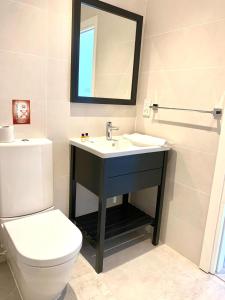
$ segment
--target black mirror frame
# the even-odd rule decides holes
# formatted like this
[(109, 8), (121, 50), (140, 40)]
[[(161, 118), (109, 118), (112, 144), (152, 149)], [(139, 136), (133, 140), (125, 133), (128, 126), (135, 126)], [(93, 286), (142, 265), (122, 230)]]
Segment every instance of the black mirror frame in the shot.
[[(72, 38), (71, 61), (71, 78), (70, 97), (70, 101), (74, 103), (90, 103), (103, 104), (126, 105), (136, 105), (137, 90), (138, 82), (139, 69), (142, 37), (143, 17), (139, 15), (117, 7), (97, 0), (73, 0), (72, 23)], [(96, 97), (82, 97), (78, 95), (79, 66), (80, 35), (81, 4), (83, 3), (89, 5), (107, 12), (112, 13), (117, 15), (131, 20), (136, 21), (137, 25), (136, 30), (135, 51), (134, 56), (133, 73), (131, 93), (131, 99), (102, 98)]]

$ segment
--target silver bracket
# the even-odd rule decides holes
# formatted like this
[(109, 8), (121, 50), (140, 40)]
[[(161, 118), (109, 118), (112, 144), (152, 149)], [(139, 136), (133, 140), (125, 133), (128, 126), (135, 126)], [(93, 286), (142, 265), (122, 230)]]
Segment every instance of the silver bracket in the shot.
[(222, 108), (215, 108), (211, 111), (205, 110), (193, 109), (183, 108), (167, 107), (160, 106), (157, 104), (153, 104), (149, 107), (151, 108), (155, 111), (159, 111), (157, 110), (160, 109), (174, 110), (187, 111), (197, 112), (201, 113), (212, 114), (214, 118), (218, 118), (222, 116), (223, 111)]
[(213, 114), (214, 118), (217, 118), (218, 116), (222, 116), (223, 110), (220, 108), (214, 108), (213, 110)]

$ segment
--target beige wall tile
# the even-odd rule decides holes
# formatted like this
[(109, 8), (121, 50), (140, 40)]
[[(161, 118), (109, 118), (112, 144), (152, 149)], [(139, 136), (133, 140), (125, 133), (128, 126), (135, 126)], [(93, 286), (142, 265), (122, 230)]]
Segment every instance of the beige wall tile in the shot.
[(71, 116), (74, 117), (80, 117), (84, 116), (88, 117), (92, 117), (117, 118), (135, 118), (136, 116), (136, 107), (134, 106), (125, 106), (98, 104), (96, 108), (96, 104), (89, 104), (75, 103), (71, 103), (70, 110), (71, 108)]
[(49, 12), (55, 13), (59, 13), (62, 14), (67, 15), (71, 14), (72, 8), (72, 0), (45, 0), (47, 3)]
[(145, 39), (143, 49), (143, 60), (144, 58), (143, 70), (155, 70), (171, 68), (193, 68), (223, 66), (225, 65), (225, 59), (223, 54), (225, 49), (225, 42), (221, 38), (225, 33), (225, 20), (220, 21), (199, 26), (191, 27), (186, 28), (160, 35), (153, 36)]
[(48, 59), (47, 72), (48, 73), (47, 80), (47, 97), (49, 101), (54, 101), (69, 102), (70, 100), (70, 62), (68, 61), (53, 59)]
[[(165, 203), (169, 204), (171, 211), (175, 217), (180, 219), (184, 222), (188, 224), (188, 226), (192, 226), (198, 228), (198, 226), (201, 230), (205, 230), (204, 229), (206, 218), (207, 210), (208, 212), (209, 195), (196, 189), (194, 189), (187, 185), (185, 185), (177, 181), (172, 182), (168, 176), (166, 186), (166, 199)], [(189, 218), (193, 221), (191, 223)]]
[(16, 99), (30, 99), (33, 101), (42, 101), (45, 99), (46, 79), (45, 73), (46, 61), (44, 58), (36, 56), (9, 52), (0, 50), (0, 83), (1, 97), (9, 100)]
[(181, 184), (167, 181), (167, 185), (162, 226), (162, 240), (173, 248), (177, 249), (183, 255), (191, 260), (198, 265), (201, 252), (202, 243), (207, 213), (208, 210), (209, 196), (205, 194)]
[(137, 109), (140, 109), (140, 106), (143, 105), (144, 101), (151, 101), (152, 97), (152, 91), (151, 87), (149, 83), (149, 72), (141, 72), (139, 76), (138, 85), (138, 90), (137, 97), (138, 101), (137, 102)]
[(60, 141), (54, 140), (53, 145), (53, 155), (54, 171), (54, 175), (55, 177), (64, 176), (69, 176), (69, 161), (70, 147), (67, 139), (63, 140), (58, 140)]
[(99, 136), (104, 136), (105, 134), (105, 129), (106, 123), (107, 121), (111, 121), (114, 125), (119, 127), (119, 130), (113, 133), (114, 136), (133, 132), (134, 130), (134, 123), (135, 119), (131, 117), (132, 118), (126, 118), (104, 117), (91, 117), (85, 118), (85, 123), (83, 117), (79, 117), (75, 118), (71, 118), (70, 121), (70, 136), (75, 137), (80, 137), (80, 134), (84, 132), (88, 132), (92, 137)]
[(76, 206), (77, 212), (77, 216), (83, 215), (87, 213), (90, 213), (98, 210), (98, 197), (89, 191), (79, 184), (77, 186), (77, 201)]
[(65, 214), (68, 215), (69, 207), (69, 177), (67, 176), (56, 176), (54, 173), (54, 206), (59, 209)]
[(146, 12), (147, 0), (122, 0), (124, 1), (118, 0), (107, 0), (103, 2), (105, 2), (120, 7), (124, 9), (129, 10), (133, 12), (141, 15), (145, 15)]
[(24, 4), (32, 5), (33, 6), (37, 8), (46, 9), (47, 9), (47, 1), (45, 0), (13, 0), (11, 1), (18, 2)]
[(0, 4), (0, 94), (1, 104), (0, 123), (12, 124), (12, 108), (11, 99), (31, 99), (31, 125), (19, 125), (15, 126), (16, 138), (42, 137), (46, 135), (46, 60), (44, 56), (46, 55), (46, 30), (47, 12), (39, 8), (43, 8), (44, 1), (13, 1), (3, 0)]
[(148, 188), (137, 192), (132, 194), (130, 200), (132, 204), (140, 208), (146, 213), (152, 216), (153, 218), (155, 215), (156, 200), (157, 194), (157, 187), (155, 188)]
[(0, 19), (0, 36), (1, 44), (0, 49), (9, 50), (16, 52), (30, 53), (36, 55), (46, 55), (46, 37), (47, 39), (46, 31), (47, 13), (43, 10), (36, 9), (35, 7), (21, 4), (22, 3), (6, 0), (1, 0)]
[[(166, 138), (173, 146), (174, 150), (170, 152), (167, 176), (167, 188), (165, 198), (162, 238), (165, 242), (197, 264), (199, 263), (205, 224), (207, 213), (219, 137), (220, 131), (220, 121), (213, 119), (211, 115), (188, 112), (165, 110), (160, 110), (156, 113), (151, 112), (150, 118), (143, 118), (142, 113), (145, 100), (165, 106), (209, 110), (216, 106), (224, 106), (224, 64), (224, 39), (225, 27), (224, 0), (213, 1), (209, 0), (191, 1), (182, 0), (162, 1), (149, 0), (145, 23), (145, 37), (143, 43), (141, 70), (139, 85), (136, 126), (136, 131)], [(138, 206), (147, 211), (153, 212), (154, 208), (148, 201), (143, 200), (143, 193), (138, 193), (133, 201)], [(145, 192), (145, 197), (151, 199), (153, 191)]]
[(206, 194), (206, 195), (210, 195), (212, 183), (212, 176), (208, 175), (214, 173), (214, 169), (216, 156), (203, 152), (199, 152), (191, 150), (188, 148), (179, 148), (174, 146), (170, 156), (170, 167), (167, 174), (168, 178), (175, 181)]
[[(143, 99), (143, 95), (153, 102), (160, 104), (163, 106), (180, 106), (182, 102), (182, 107), (191, 108), (210, 110), (219, 105), (224, 105), (225, 85), (225, 68), (202, 68), (200, 69), (180, 69), (155, 71), (142, 73), (140, 79), (143, 83), (140, 83), (140, 90), (139, 97)], [(185, 114), (190, 118), (194, 114)], [(197, 115), (201, 117), (206, 117), (203, 115)], [(209, 115), (209, 120), (212, 120)]]
[(149, 0), (147, 8), (147, 19), (152, 21), (147, 23), (145, 30), (145, 35), (157, 34), (170, 31), (179, 28), (187, 26), (192, 26), (198, 24), (212, 22), (225, 17), (225, 4), (223, 0), (200, 0), (196, 1), (182, 0)]
[(47, 133), (48, 137), (54, 141), (67, 140), (69, 139), (69, 124), (70, 108), (70, 104), (66, 102), (55, 101), (51, 101), (49, 100), (47, 104)]
[(0, 98), (0, 107), (1, 105), (0, 114), (0, 120), (1, 124), (12, 124), (13, 120), (12, 122), (12, 106), (11, 101), (7, 101), (9, 100), (7, 99)]
[(72, 20), (72, 10), (67, 13), (69, 14), (56, 13), (52, 12), (51, 7), (49, 7), (48, 14), (48, 57), (51, 58), (62, 59), (66, 60), (70, 63), (71, 51), (71, 40)]

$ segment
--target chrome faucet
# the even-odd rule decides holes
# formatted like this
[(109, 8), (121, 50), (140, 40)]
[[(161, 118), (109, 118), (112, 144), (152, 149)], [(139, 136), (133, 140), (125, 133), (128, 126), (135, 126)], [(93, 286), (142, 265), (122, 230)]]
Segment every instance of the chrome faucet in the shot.
[(112, 126), (112, 122), (107, 122), (106, 125), (106, 139), (108, 140), (112, 140), (112, 130), (119, 130), (119, 128), (117, 127)]

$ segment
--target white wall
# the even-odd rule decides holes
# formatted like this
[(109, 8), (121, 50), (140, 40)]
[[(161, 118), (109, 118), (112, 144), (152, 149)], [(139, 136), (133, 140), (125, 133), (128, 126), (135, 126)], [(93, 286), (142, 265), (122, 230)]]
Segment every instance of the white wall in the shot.
[(31, 125), (16, 125), (16, 133), (17, 137), (40, 137), (45, 135), (46, 129), (45, 117), (46, 99), (46, 58), (47, 46), (46, 42), (47, 38), (47, 14), (45, 1), (17, 1), (1, 0), (0, 3), (0, 124), (7, 124), (12, 122), (11, 103), (12, 99), (32, 99), (32, 121)]
[[(139, 90), (136, 127), (137, 131), (163, 137), (175, 143), (169, 157), (162, 232), (162, 240), (198, 265), (199, 263), (213, 176), (219, 136), (219, 124), (209, 115), (178, 111), (162, 110), (156, 115), (152, 114), (150, 119), (143, 119), (142, 114), (143, 103), (146, 98), (163, 105), (185, 108), (196, 108), (210, 110), (220, 101), (225, 89), (225, 44), (224, 40), (225, 30), (225, 1), (204, 0), (149, 0), (147, 12)], [(151, 191), (141, 192), (137, 205), (154, 214), (154, 209), (150, 201)]]
[[(0, 0), (0, 124), (12, 123), (11, 110), (11, 99), (31, 99), (31, 125), (16, 125), (16, 137), (41, 137), (46, 136), (53, 140), (54, 156), (54, 189), (55, 205), (66, 213), (68, 212), (69, 164), (69, 147), (68, 138), (73, 137), (79, 137), (82, 132), (88, 132), (92, 136), (105, 135), (105, 122), (110, 121), (120, 128), (119, 134), (133, 131), (136, 114), (136, 107), (106, 105), (78, 104), (70, 104), (69, 94), (70, 90), (70, 66), (71, 34), (72, 0)], [(79, 186), (78, 197), (80, 205), (78, 209), (79, 214), (97, 208), (97, 198)], [(144, 14), (146, 0), (127, 0), (115, 1), (107, 1), (130, 11)]]

